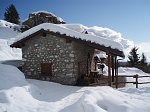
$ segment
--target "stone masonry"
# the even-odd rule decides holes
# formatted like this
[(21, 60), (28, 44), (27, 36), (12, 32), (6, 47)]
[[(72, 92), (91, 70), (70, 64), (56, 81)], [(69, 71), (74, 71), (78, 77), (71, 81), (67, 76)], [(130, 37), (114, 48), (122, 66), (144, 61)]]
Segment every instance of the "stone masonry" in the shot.
[[(23, 64), (22, 68), (27, 78), (35, 78), (43, 80), (49, 80), (55, 82), (59, 82), (57, 83), (72, 85), (76, 84), (77, 79), (81, 76), (79, 75), (85, 74), (87, 73), (87, 60), (89, 52), (90, 54), (90, 60), (91, 60), (94, 54), (94, 48), (89, 47), (83, 44), (78, 43), (74, 41), (68, 42), (67, 43), (65, 38), (64, 38), (53, 36), (49, 34), (46, 34), (46, 36), (42, 36), (42, 34), (39, 34), (32, 38), (31, 38), (25, 42), (25, 46), (22, 48), (23, 58)], [(42, 76), (41, 71), (41, 63), (51, 63), (52, 65), (52, 72), (51, 76)], [(80, 74), (79, 73), (79, 63), (81, 64), (80, 69)]]

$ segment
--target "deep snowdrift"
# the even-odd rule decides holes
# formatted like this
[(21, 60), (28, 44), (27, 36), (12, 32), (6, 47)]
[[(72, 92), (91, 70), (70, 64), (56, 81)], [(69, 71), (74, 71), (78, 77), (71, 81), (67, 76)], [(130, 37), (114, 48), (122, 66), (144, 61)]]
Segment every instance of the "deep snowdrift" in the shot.
[(5, 20), (0, 20), (0, 61), (8, 60), (12, 60), (16, 59), (17, 60), (21, 59), (22, 55), (21, 49), (12, 48), (11, 49), (9, 45), (11, 44), (9, 43), (12, 43), (17, 35), (21, 33), (18, 31), (19, 27), (18, 25), (8, 22), (4, 21)]
[(25, 80), (24, 75), (16, 68), (12, 66), (8, 65), (4, 65), (0, 64), (0, 72), (1, 70), (0, 77), (0, 112), (149, 112), (150, 110), (150, 87), (141, 88), (139, 89), (132, 88), (126, 89), (128, 88), (120, 89), (120, 91), (114, 89), (110, 87), (81, 87), (67, 86), (54, 83), (50, 82), (34, 80)]

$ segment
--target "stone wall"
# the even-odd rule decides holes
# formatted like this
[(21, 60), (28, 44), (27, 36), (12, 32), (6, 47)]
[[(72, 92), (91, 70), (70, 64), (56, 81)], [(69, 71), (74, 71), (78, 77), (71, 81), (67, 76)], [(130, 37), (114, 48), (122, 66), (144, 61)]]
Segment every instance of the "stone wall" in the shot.
[[(87, 63), (88, 53), (90, 53), (92, 58), (94, 53), (94, 49), (86, 46), (82, 44), (77, 43), (73, 41), (68, 43), (66, 43), (66, 39), (54, 36), (47, 34), (45, 38), (41, 35), (37, 35), (37, 36), (30, 39), (25, 43), (25, 47), (22, 48), (23, 56), (23, 70), (27, 78), (36, 78), (44, 80), (49, 80), (63, 84), (65, 84), (74, 85), (81, 74), (86, 74), (87, 70)], [(52, 63), (52, 76), (43, 77), (41, 73), (41, 63)], [(80, 74), (78, 74), (79, 72), (79, 62), (82, 66), (82, 71), (80, 71)]]

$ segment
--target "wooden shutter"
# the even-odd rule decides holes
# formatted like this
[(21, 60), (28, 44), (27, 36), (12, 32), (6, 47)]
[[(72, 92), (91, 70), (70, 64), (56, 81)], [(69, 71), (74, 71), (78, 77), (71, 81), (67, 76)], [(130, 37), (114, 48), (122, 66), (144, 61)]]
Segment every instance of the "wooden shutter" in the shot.
[(50, 63), (41, 63), (41, 75), (45, 76), (52, 75), (52, 64)]

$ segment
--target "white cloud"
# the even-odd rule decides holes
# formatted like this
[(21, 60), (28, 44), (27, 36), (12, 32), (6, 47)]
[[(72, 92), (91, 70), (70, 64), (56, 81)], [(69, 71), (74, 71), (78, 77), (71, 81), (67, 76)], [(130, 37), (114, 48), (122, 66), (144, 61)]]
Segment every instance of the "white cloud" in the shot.
[(141, 52), (146, 52), (144, 53), (149, 52), (150, 52), (150, 42), (141, 42), (143, 43), (138, 43), (137, 45), (139, 49)]
[(150, 42), (141, 42), (143, 43), (139, 43), (135, 45), (139, 48), (139, 52), (140, 54), (143, 53), (146, 55), (148, 63), (149, 61), (150, 63)]

